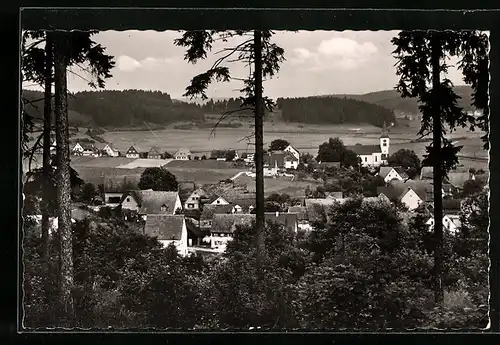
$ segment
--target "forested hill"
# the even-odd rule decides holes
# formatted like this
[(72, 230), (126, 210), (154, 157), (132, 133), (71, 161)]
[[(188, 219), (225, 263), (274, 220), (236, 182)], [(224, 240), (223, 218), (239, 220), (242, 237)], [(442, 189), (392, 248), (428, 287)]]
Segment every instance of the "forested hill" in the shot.
[(277, 98), (277, 106), (282, 112), (283, 119), (288, 122), (297, 122), (321, 124), (322, 123), (336, 124), (349, 123), (355, 124), (366, 123), (381, 127), (385, 121), (387, 123), (395, 122), (395, 116), (393, 111), (379, 105), (353, 99), (334, 97), (309, 97), (305, 98)]
[[(395, 90), (384, 90), (360, 95), (350, 94), (345, 94), (322, 96), (325, 97), (332, 97), (349, 98), (376, 104), (395, 111), (396, 112), (401, 112), (414, 114), (419, 113), (418, 104), (417, 100), (412, 98), (402, 98), (400, 94)], [(469, 86), (462, 85), (454, 87), (454, 91), (462, 98), (458, 100), (458, 105), (462, 107), (467, 111), (474, 109), (471, 105), (472, 95), (472, 90)]]
[[(169, 94), (156, 91), (132, 90), (117, 91), (111, 90), (103, 91), (90, 91), (80, 92), (68, 97), (68, 105), (70, 112), (70, 121), (72, 125), (86, 125), (82, 122), (108, 128), (131, 127), (142, 126), (146, 123), (163, 125), (179, 121), (204, 121), (203, 111), (198, 105), (179, 101), (173, 101)], [(40, 99), (44, 96), (41, 92), (24, 90), (22, 96), (31, 99)], [(36, 108), (31, 107), (25, 110), (36, 113), (43, 110), (43, 100), (35, 102)]]

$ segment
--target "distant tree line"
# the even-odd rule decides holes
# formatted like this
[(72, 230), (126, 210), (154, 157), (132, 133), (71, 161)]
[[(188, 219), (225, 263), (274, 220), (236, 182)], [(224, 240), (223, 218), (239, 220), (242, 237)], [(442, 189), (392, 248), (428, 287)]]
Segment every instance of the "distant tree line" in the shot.
[(378, 105), (348, 98), (326, 97), (308, 97), (306, 98), (278, 98), (277, 101), (278, 108), (282, 111), (282, 116), (285, 121), (292, 122), (298, 122), (316, 124), (327, 123), (332, 124), (355, 123), (366, 123), (381, 127), (385, 121), (387, 123), (395, 122), (395, 116), (393, 111)]

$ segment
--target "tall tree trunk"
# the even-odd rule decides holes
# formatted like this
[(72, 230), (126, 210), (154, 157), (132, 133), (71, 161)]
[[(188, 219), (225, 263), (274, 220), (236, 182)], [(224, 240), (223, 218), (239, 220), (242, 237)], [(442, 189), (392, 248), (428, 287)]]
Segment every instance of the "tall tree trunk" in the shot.
[(432, 91), (434, 95), (433, 100), (433, 147), (434, 151), (433, 168), (433, 187), (434, 209), (434, 256), (435, 300), (436, 304), (442, 304), (444, 297), (442, 282), (443, 266), (443, 228), (442, 221), (443, 217), (442, 202), (442, 178), (443, 174), (441, 160), (441, 145), (442, 127), (439, 103), (440, 73), (440, 62), (442, 54), (442, 48), (438, 37), (432, 35), (431, 42), (432, 87)]
[(57, 188), (58, 222), (60, 247), (60, 301), (63, 314), (68, 320), (72, 319), (74, 312), (72, 293), (73, 283), (72, 236), (71, 227), (71, 197), (70, 174), (69, 139), (68, 120), (67, 87), (67, 76), (69, 33), (62, 32), (54, 33), (55, 87), (55, 107), (56, 129), (57, 171), (57, 179), (56, 177)]
[(47, 273), (45, 280), (45, 296), (47, 304), (50, 304), (48, 293), (50, 288), (49, 284), (50, 280), (49, 238), (49, 204), (51, 201), (50, 189), (52, 169), (50, 162), (50, 156), (51, 142), (52, 108), (51, 104), (52, 98), (52, 82), (53, 60), (53, 53), (52, 38), (50, 33), (46, 31), (45, 61), (44, 110), (43, 149), (43, 169), (42, 200), (41, 207), (42, 219), (41, 230), (43, 251), (42, 254), (42, 261)]
[(260, 31), (254, 30), (254, 43), (255, 69), (254, 73), (255, 79), (255, 151), (256, 177), (256, 256), (257, 270), (259, 277), (263, 277), (262, 260), (264, 249), (264, 229), (265, 223), (264, 208), (265, 204), (264, 197), (264, 184), (263, 161), (263, 123), (264, 109), (262, 95), (262, 36)]

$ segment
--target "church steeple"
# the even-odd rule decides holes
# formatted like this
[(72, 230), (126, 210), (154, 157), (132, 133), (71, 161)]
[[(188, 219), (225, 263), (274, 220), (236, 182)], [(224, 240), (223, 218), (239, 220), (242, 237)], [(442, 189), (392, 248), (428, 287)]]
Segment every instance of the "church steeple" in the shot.
[(382, 131), (381, 137), (379, 138), (389, 138), (386, 125), (386, 123), (384, 120)]

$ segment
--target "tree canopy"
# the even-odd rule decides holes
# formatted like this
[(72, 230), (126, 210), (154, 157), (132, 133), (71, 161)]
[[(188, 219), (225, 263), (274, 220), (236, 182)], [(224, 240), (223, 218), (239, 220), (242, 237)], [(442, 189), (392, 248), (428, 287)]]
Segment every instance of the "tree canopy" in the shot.
[(141, 190), (152, 189), (155, 191), (178, 191), (178, 183), (175, 175), (169, 171), (161, 167), (151, 167), (145, 169), (140, 178), (138, 185)]
[(337, 138), (330, 138), (328, 141), (321, 144), (318, 149), (318, 154), (315, 161), (322, 162), (340, 162), (341, 166), (345, 167), (358, 166), (359, 164), (358, 158), (356, 153), (346, 148), (341, 139)]
[(286, 140), (284, 139), (276, 139), (272, 141), (269, 146), (269, 151), (281, 151), (283, 150), (291, 144)]

